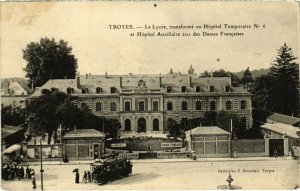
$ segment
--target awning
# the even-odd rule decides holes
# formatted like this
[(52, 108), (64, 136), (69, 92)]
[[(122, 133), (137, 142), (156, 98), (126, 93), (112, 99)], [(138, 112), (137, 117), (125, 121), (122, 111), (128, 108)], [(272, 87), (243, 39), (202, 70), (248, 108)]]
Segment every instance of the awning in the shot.
[(4, 153), (2, 154), (9, 154), (13, 152), (21, 149), (21, 145), (19, 144), (15, 144), (11, 146), (2, 152)]

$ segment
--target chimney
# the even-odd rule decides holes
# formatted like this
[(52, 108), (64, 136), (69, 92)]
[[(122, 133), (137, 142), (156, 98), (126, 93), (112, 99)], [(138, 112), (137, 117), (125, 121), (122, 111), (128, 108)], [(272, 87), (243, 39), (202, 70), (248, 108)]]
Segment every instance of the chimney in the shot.
[(77, 89), (80, 89), (80, 76), (78, 74), (77, 79)]
[(132, 73), (129, 73), (129, 74), (132, 79)]
[(86, 74), (86, 79), (88, 79), (88, 74)]
[(188, 77), (188, 86), (191, 87), (192, 87), (192, 76), (190, 74)]
[(231, 88), (232, 84), (232, 75), (230, 75), (229, 80), (229, 85)]
[(105, 78), (107, 78), (107, 72), (105, 72)]
[(120, 77), (120, 86), (122, 89), (122, 77)]

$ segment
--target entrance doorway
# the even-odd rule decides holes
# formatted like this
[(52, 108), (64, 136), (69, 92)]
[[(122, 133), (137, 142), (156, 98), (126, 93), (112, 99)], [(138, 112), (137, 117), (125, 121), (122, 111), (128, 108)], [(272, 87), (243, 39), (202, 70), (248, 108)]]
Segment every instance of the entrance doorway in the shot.
[(93, 147), (93, 151), (94, 159), (100, 158), (99, 157), (99, 145), (98, 144), (94, 144)]
[(275, 156), (275, 154), (278, 156), (283, 156), (284, 154), (284, 140), (282, 139), (270, 139), (269, 142), (269, 156), (273, 156), (271, 157)]
[(142, 132), (146, 133), (146, 122), (145, 118), (139, 118), (138, 121), (138, 133), (142, 133)]

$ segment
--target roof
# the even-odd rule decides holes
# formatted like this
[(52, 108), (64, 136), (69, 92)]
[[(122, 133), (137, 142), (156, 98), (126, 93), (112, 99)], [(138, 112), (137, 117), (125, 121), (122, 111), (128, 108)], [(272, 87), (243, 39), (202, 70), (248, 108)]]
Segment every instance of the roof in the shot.
[(105, 136), (104, 133), (101, 132), (94, 129), (77, 129), (67, 134), (63, 137), (63, 139), (67, 139), (80, 138), (103, 138)]
[(300, 123), (300, 118), (298, 118), (290, 116), (277, 113), (275, 113), (273, 114), (266, 119), (277, 121), (276, 122), (292, 125), (296, 125), (294, 124)]
[(283, 135), (287, 135), (288, 137), (295, 138), (299, 138), (298, 134), (297, 136), (297, 131), (298, 133), (300, 132), (300, 128), (292, 126), (292, 125), (285, 124), (281, 123), (277, 123), (271, 124), (266, 123), (266, 124), (259, 126), (264, 129), (270, 130)]
[[(204, 127), (197, 127), (191, 130), (191, 133), (193, 135), (230, 135), (230, 133), (216, 126), (208, 126)], [(187, 135), (188, 134), (190, 133), (190, 130), (186, 131)]]
[(22, 130), (24, 130), (24, 127), (17, 126), (3, 125), (5, 126), (1, 127), (1, 139), (3, 139)]
[(1, 89), (2, 89), (8, 90), (9, 88), (9, 84), (13, 82), (19, 83), (18, 84), (29, 94), (31, 93), (31, 89), (28, 87), (27, 82), (24, 78), (8, 78), (1, 80)]
[(147, 92), (149, 90), (158, 90), (164, 93), (169, 85), (172, 89), (172, 93), (181, 93), (181, 87), (185, 86), (188, 93), (192, 92), (196, 93), (196, 87), (200, 87), (200, 92), (205, 93), (211, 93), (209, 89), (210, 86), (214, 86), (214, 93), (245, 93), (251, 95), (243, 88), (231, 87), (230, 92), (226, 92), (225, 87), (231, 85), (231, 81), (230, 77), (202, 77), (194, 75), (186, 74), (159, 74), (161, 75), (153, 74), (146, 75), (93, 75), (79, 76), (79, 78), (73, 79), (52, 79), (45, 83), (42, 87), (38, 88), (32, 96), (40, 96), (42, 89), (46, 89), (57, 88), (58, 90), (66, 93), (68, 88), (73, 88), (73, 94), (83, 94), (82, 89), (88, 88), (88, 94), (97, 94), (96, 89), (101, 87), (101, 94), (111, 94), (111, 89), (112, 87), (116, 88), (117, 92), (119, 93), (132, 90), (133, 91), (138, 91), (142, 90)]
[(19, 144), (15, 144), (9, 147), (2, 152), (5, 154), (9, 154), (20, 149), (21, 149), (21, 145)]

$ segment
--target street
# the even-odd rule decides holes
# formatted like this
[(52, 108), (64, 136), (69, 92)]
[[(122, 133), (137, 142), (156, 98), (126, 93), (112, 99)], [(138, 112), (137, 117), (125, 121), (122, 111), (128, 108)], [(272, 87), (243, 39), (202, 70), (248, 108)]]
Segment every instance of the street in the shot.
[[(75, 174), (72, 172), (74, 168), (80, 168), (80, 181), (82, 181), (83, 172), (89, 170), (89, 164), (44, 165), (44, 190), (97, 190), (101, 189), (106, 190), (111, 190), (122, 189), (122, 190), (145, 189), (217, 189), (218, 186), (227, 184), (226, 180), (230, 171), (234, 180), (231, 184), (242, 187), (244, 189), (293, 189), (299, 182), (300, 169), (299, 168), (299, 161), (295, 160), (279, 158), (270, 160), (250, 161), (224, 161), (212, 162), (194, 161), (184, 162), (168, 161), (170, 162), (155, 160), (139, 160), (133, 162), (133, 173), (128, 177), (113, 181), (103, 185), (98, 185), (94, 183), (84, 183), (74, 184)], [(21, 181), (2, 181), (2, 188), (8, 190), (32, 190), (32, 185), (31, 180), (26, 179)], [(35, 169), (38, 191), (40, 188), (40, 165), (30, 166)]]

